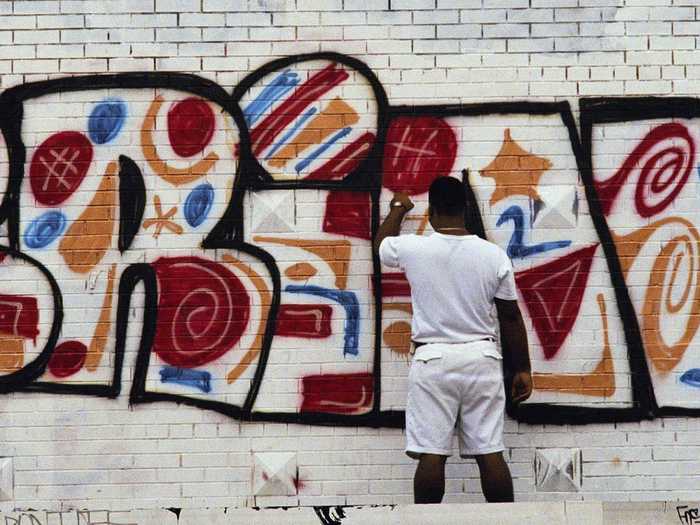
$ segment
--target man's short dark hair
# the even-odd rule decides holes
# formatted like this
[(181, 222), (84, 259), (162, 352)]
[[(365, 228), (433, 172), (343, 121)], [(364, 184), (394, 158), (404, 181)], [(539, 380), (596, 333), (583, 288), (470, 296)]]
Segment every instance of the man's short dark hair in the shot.
[(459, 180), (453, 177), (442, 176), (435, 179), (432, 183), (429, 189), (429, 204), (435, 211), (441, 215), (463, 215), (466, 211), (467, 206), (465, 193), (463, 185)]

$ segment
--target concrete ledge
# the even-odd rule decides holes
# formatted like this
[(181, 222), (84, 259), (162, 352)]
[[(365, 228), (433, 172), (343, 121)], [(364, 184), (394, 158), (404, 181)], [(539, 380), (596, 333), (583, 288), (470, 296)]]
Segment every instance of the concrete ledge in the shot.
[(613, 503), (571, 501), (567, 502), (528, 502), (508, 504), (472, 504), (408, 505), (365, 507), (304, 507), (284, 509), (229, 509), (225, 508), (172, 510), (162, 509), (123, 511), (89, 510), (35, 511), (0, 513), (0, 523), (7, 525), (237, 525), (303, 525), (310, 524), (333, 525), (453, 525), (468, 523), (475, 525), (523, 525), (617, 525), (631, 523), (638, 525), (700, 524), (700, 503), (665, 502)]

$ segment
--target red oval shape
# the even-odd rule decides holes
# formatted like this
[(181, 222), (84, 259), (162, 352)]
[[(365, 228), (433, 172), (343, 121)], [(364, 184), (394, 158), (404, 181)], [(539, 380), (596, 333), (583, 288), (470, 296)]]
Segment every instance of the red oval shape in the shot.
[(65, 131), (54, 134), (47, 139), (36, 149), (31, 162), (29, 177), (32, 190), (37, 201), (42, 204), (51, 206), (59, 204), (66, 200), (77, 190), (88, 171), (93, 157), (93, 148), (88, 138), (81, 133), (73, 131)]
[(57, 346), (54, 350), (48, 364), (48, 369), (51, 374), (59, 378), (64, 378), (75, 374), (82, 368), (85, 362), (87, 354), (87, 348), (82, 342), (76, 341), (65, 341)]
[(227, 352), (239, 341), (247, 326), (250, 313), (250, 298), (243, 284), (237, 276), (220, 263), (196, 257), (180, 257), (160, 258), (153, 263), (157, 276), (159, 293), (158, 314), (153, 350), (165, 362), (174, 366), (190, 368), (211, 362)]
[(455, 131), (441, 118), (421, 116), (423, 117), (398, 117), (392, 121), (387, 132), (385, 151), (383, 161), (383, 185), (394, 192), (408, 192), (410, 196), (427, 192), (433, 180), (438, 177), (449, 175), (456, 158), (457, 144)]
[(167, 119), (168, 123), (168, 134), (171, 145), (176, 154), (182, 157), (190, 157), (202, 151), (211, 140), (215, 129), (215, 116), (210, 106), (202, 100), (194, 97), (190, 97), (174, 104), (168, 113)]

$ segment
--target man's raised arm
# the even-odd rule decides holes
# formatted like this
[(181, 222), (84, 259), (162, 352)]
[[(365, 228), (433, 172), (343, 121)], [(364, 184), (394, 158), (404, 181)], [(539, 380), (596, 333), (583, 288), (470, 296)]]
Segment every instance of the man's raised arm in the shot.
[(401, 223), (406, 213), (412, 209), (414, 205), (406, 193), (395, 193), (390, 205), (390, 211), (378, 230), (373, 245), (375, 251), (378, 252), (382, 241), (387, 237), (398, 236), (400, 232)]

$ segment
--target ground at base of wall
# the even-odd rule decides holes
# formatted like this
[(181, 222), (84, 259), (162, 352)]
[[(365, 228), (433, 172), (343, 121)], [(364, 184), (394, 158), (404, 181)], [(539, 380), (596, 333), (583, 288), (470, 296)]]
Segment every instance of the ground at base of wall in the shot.
[(475, 525), (510, 524), (583, 525), (652, 524), (656, 525), (700, 523), (700, 502), (628, 502), (570, 502), (543, 502), (500, 504), (405, 505), (360, 507), (305, 507), (282, 509), (235, 509), (221, 508), (199, 509), (158, 509), (123, 511), (83, 510), (45, 511), (32, 510), (0, 513), (0, 522), (9, 525), (187, 525), (252, 525), (273, 524), (372, 525), (376, 524), (417, 525), (436, 524), (445, 525), (469, 523)]

